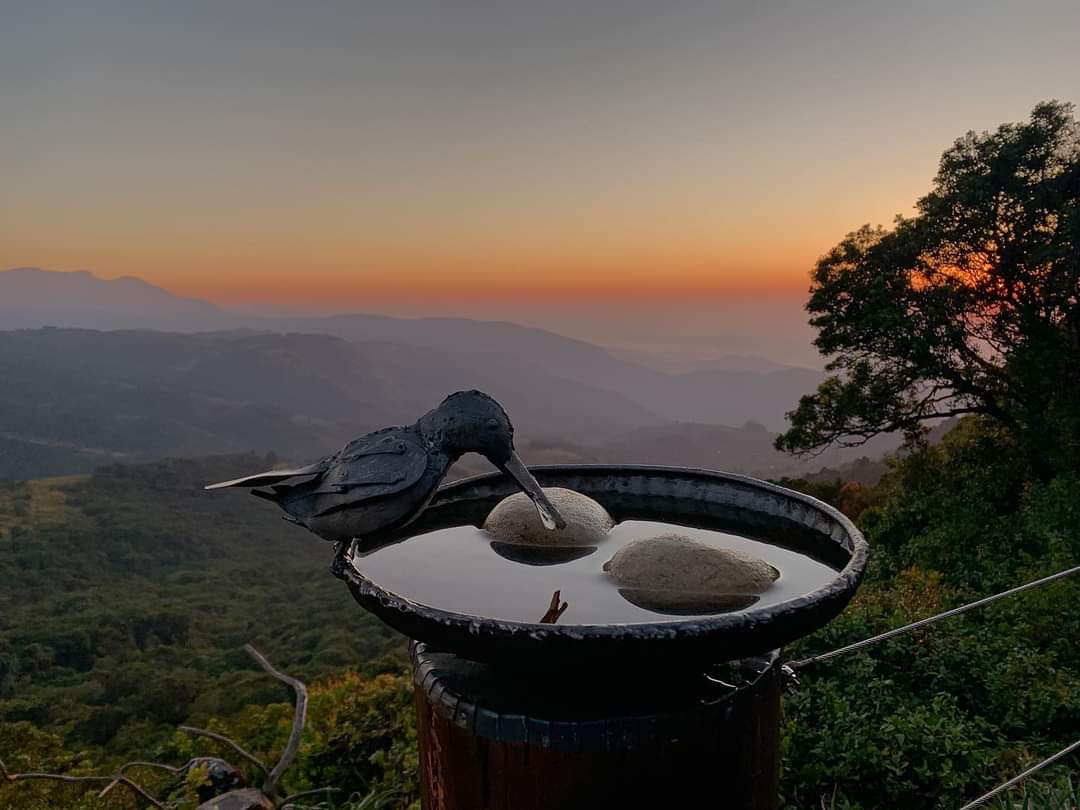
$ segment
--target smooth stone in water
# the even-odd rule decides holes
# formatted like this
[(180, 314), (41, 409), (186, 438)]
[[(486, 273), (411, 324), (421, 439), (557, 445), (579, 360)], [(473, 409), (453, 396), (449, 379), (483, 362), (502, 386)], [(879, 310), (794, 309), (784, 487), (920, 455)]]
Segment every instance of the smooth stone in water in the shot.
[(501, 543), (536, 546), (595, 546), (604, 540), (615, 523), (604, 507), (594, 500), (574, 491), (563, 488), (545, 488), (544, 492), (566, 522), (566, 528), (550, 530), (544, 527), (531, 500), (523, 493), (514, 494), (501, 501), (489, 514), (482, 527), (494, 540)]
[(622, 588), (643, 589), (649, 591), (677, 591), (705, 594), (746, 595), (764, 592), (779, 578), (780, 572), (765, 561), (738, 551), (714, 547), (688, 537), (673, 534), (633, 541), (622, 548), (602, 567)]

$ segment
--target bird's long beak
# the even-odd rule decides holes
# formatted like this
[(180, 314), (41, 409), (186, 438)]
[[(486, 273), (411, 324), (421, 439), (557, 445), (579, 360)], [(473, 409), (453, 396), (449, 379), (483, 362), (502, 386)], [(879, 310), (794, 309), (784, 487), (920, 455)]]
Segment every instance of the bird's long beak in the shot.
[(567, 527), (565, 521), (547, 497), (538, 483), (526, 467), (518, 455), (512, 451), (509, 460), (499, 466), (501, 470), (513, 478), (528, 497), (532, 500), (545, 527), (550, 530), (561, 529)]

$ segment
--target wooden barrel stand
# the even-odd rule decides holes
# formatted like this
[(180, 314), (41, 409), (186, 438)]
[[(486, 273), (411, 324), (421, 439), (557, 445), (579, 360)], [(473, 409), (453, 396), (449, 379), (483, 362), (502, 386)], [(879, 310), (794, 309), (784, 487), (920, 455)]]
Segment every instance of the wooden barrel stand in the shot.
[(475, 663), (415, 642), (412, 648), (424, 810), (530, 810), (722, 808), (726, 810), (774, 810), (778, 807), (779, 673), (776, 654), (731, 663), (707, 670), (661, 671), (588, 670), (575, 673), (572, 667), (539, 674)]

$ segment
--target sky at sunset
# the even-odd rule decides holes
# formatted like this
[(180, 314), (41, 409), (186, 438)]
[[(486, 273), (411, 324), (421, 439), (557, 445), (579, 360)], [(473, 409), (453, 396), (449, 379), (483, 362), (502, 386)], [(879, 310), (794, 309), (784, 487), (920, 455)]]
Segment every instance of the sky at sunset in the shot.
[(0, 177), (0, 267), (24, 265), (141, 277), (179, 293), (228, 304), (327, 311), (469, 314), (578, 325), (602, 332), (642, 305), (654, 303), (676, 321), (719, 300), (732, 318), (781, 300), (796, 314), (813, 259), (862, 222), (888, 222), (928, 189), (940, 152), (964, 132), (1024, 118), (1041, 99), (1080, 100), (1080, 4), (1076, 0), (887, 2), (462, 2), (0, 2)]

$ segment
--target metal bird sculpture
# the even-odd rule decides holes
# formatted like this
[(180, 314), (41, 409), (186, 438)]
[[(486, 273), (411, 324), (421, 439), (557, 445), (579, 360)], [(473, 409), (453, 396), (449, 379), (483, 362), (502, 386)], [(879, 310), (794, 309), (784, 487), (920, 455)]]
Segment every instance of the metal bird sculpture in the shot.
[(291, 469), (272, 470), (207, 486), (208, 490), (230, 487), (271, 487), (269, 492), (255, 489), (251, 493), (277, 503), (287, 514), (288, 519), (337, 544), (339, 560), (353, 539), (406, 526), (425, 508), (453, 463), (468, 451), (482, 454), (517, 483), (534, 504), (545, 526), (551, 529), (566, 527), (564, 521), (519, 457), (513, 446), (513, 427), (505, 410), (492, 396), (473, 390), (454, 393), (412, 425), (384, 428), (351, 441), (338, 452), (312, 464)]

